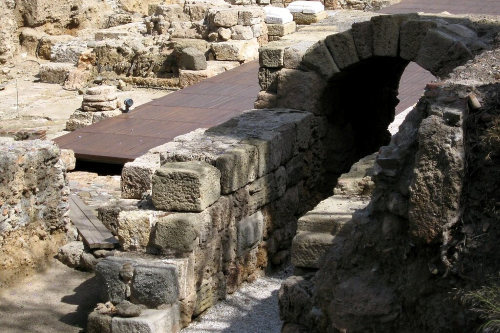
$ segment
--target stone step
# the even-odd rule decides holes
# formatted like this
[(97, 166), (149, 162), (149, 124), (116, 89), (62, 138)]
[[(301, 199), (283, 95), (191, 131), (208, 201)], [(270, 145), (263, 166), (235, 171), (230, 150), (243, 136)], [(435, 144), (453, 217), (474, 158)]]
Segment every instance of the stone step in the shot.
[(343, 226), (351, 219), (354, 212), (359, 209), (363, 209), (369, 202), (368, 198), (364, 198), (344, 196), (332, 196), (322, 201), (311, 211), (307, 213), (298, 220), (297, 231), (300, 232), (305, 232), (334, 234), (338, 233)]
[(292, 248), (291, 252), (292, 264), (297, 267), (310, 268), (319, 269), (323, 264), (325, 255), (333, 245), (339, 245), (343, 243), (344, 238), (339, 236), (334, 236), (327, 233), (323, 233), (302, 231), (297, 233), (292, 242)]

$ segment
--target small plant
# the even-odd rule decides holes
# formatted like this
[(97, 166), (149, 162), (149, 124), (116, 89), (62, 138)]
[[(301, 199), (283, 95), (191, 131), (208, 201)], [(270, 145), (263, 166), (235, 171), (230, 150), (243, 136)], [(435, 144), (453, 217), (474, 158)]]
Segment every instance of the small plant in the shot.
[(470, 303), (472, 307), (471, 310), (475, 312), (479, 313), (480, 317), (486, 320), (484, 324), (480, 326), (478, 332), (491, 333), (500, 332), (500, 285), (499, 281), (495, 281), (489, 286), (484, 286), (478, 290), (466, 294), (464, 298), (466, 302)]
[(490, 158), (494, 156), (499, 155), (500, 151), (500, 117), (496, 117), (492, 122), (491, 127), (487, 128), (484, 133), (480, 138), (481, 143), (484, 148), (488, 153), (487, 159), (492, 159)]

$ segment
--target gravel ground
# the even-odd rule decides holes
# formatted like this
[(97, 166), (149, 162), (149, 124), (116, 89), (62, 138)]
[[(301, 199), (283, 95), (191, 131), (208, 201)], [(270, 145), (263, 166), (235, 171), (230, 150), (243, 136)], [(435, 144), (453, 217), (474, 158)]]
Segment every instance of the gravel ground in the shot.
[(282, 282), (292, 272), (292, 268), (290, 267), (282, 271), (270, 276), (263, 277), (250, 284), (246, 283), (235, 293), (228, 296), (226, 300), (221, 301), (207, 311), (193, 322), (186, 328), (181, 331), (183, 333), (211, 333), (216, 332), (233, 333), (277, 333), (281, 332), (282, 322), (279, 317), (278, 299), (277, 295)]

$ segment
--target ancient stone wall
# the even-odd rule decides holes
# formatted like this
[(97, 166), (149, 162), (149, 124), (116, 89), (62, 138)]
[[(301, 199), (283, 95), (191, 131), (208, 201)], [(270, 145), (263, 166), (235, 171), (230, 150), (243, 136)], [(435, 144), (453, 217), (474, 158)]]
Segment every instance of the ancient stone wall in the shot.
[(2, 1), (0, 4), (0, 19), (2, 23), (2, 27), (0, 29), (0, 63), (4, 63), (10, 58), (12, 57), (16, 49), (17, 42), (16, 41), (16, 36), (17, 24), (14, 12), (15, 6), (15, 1), (13, 0), (11, 1)]
[(69, 192), (65, 177), (66, 167), (60, 159), (60, 149), (51, 142), (38, 140), (22, 141), (14, 141), (3, 138), (0, 142), (0, 253), (2, 269), (0, 280), (2, 284), (8, 282), (11, 277), (22, 272), (27, 268), (38, 268), (44, 264), (48, 257), (56, 253), (57, 247), (63, 240), (69, 220), (66, 216), (69, 206), (67, 201)]

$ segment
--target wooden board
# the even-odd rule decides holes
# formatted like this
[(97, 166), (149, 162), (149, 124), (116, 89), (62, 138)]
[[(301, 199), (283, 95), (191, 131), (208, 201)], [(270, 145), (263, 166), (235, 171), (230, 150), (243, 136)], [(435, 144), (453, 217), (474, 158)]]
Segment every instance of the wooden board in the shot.
[(76, 195), (70, 195), (69, 199), (70, 207), (70, 211), (69, 216), (72, 222), (77, 227), (78, 231), (90, 249), (105, 248), (114, 248), (118, 241), (112, 234), (93, 213), (85, 203)]

